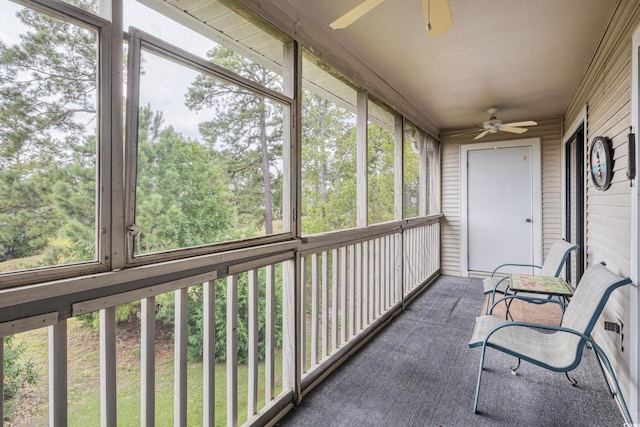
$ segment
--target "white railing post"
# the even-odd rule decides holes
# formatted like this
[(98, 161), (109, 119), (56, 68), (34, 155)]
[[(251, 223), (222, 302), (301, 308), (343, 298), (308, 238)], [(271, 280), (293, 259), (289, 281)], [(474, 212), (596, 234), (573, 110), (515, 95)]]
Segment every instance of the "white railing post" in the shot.
[(370, 320), (372, 324), (374, 320), (378, 318), (380, 310), (381, 294), (380, 295), (381, 281), (381, 267), (380, 263), (381, 259), (381, 237), (371, 240), (370, 243), (370, 255), (369, 259), (370, 267), (370, 282), (372, 295), (371, 298), (373, 305)]
[(248, 272), (248, 316), (249, 320), (248, 325), (248, 390), (247, 415), (247, 419), (251, 418), (257, 411), (258, 399), (258, 364), (259, 360), (258, 347), (258, 276), (258, 271), (254, 269)]
[[(300, 341), (299, 346), (300, 354), (301, 374), (306, 371), (306, 357), (307, 353), (306, 342), (306, 338), (309, 331), (306, 324), (307, 313), (306, 309), (307, 291), (307, 281), (308, 273), (306, 269), (306, 261), (307, 257), (300, 256), (300, 312), (300, 316), (295, 318), (300, 323)], [(284, 313), (283, 316), (283, 320), (285, 327), (287, 322), (284, 322)], [(294, 285), (295, 281), (289, 284)]]
[(362, 254), (363, 250), (363, 243), (358, 243), (356, 246), (356, 257), (355, 261), (356, 269), (355, 267), (356, 275), (356, 334), (362, 330), (363, 326), (363, 317), (362, 313), (363, 311), (364, 291), (363, 281), (364, 283), (363, 272), (364, 271), (363, 264), (363, 258)]
[[(304, 369), (305, 351), (304, 326), (306, 314), (304, 308), (304, 303), (295, 298), (299, 298), (304, 301), (305, 276), (304, 271), (304, 260), (298, 252), (293, 261), (284, 262), (282, 268), (282, 342), (283, 388), (294, 390), (294, 398), (298, 398), (301, 379)], [(299, 284), (299, 293), (295, 290)], [(295, 278), (300, 278), (300, 284)]]
[(238, 424), (238, 408), (237, 363), (237, 322), (238, 306), (237, 301), (238, 297), (237, 286), (237, 275), (227, 276), (227, 301), (226, 332), (227, 336), (226, 349), (227, 375), (227, 425), (230, 427), (236, 427)]
[(155, 297), (141, 299), (141, 397), (141, 426), (152, 427), (155, 425)]
[(49, 327), (49, 424), (54, 427), (67, 425), (67, 324), (66, 320), (61, 320), (56, 324)]
[[(275, 352), (274, 354), (275, 346), (274, 331), (276, 326), (275, 323), (275, 275), (273, 265), (266, 266), (265, 313), (265, 403), (269, 402), (273, 399), (275, 390), (275, 375), (274, 368)], [(283, 323), (289, 320), (285, 315), (285, 281), (283, 281), (282, 292), (282, 312)], [(284, 345), (284, 331), (283, 329), (283, 347)], [(283, 265), (282, 267), (284, 271), (287, 267)]]
[(203, 426), (207, 427), (211, 427), (215, 426), (215, 350), (216, 332), (215, 309), (215, 281), (208, 281), (203, 284)]
[(116, 365), (116, 330), (115, 326), (116, 318), (116, 307), (110, 307), (100, 311), (100, 372), (101, 394), (101, 427), (107, 427), (116, 426), (117, 422)]
[(312, 254), (312, 270), (311, 275), (312, 279), (311, 288), (311, 312), (311, 366), (316, 366), (318, 359), (317, 359), (319, 340), (318, 322), (319, 312), (318, 287), (318, 254)]
[[(4, 379), (4, 336), (0, 336), (0, 378)], [(4, 420), (4, 381), (0, 381), (0, 420)]]
[(375, 318), (375, 299), (376, 295), (375, 288), (376, 279), (375, 268), (375, 258), (374, 258), (376, 243), (375, 239), (365, 242), (365, 246), (367, 247), (367, 255), (366, 259), (368, 268), (366, 268), (368, 274), (366, 282), (366, 286), (368, 293), (366, 298), (368, 302), (368, 312), (365, 324), (368, 326)]
[(321, 356), (320, 360), (322, 360), (328, 355), (329, 329), (329, 313), (328, 300), (329, 302), (328, 293), (328, 277), (329, 273), (328, 266), (328, 252), (324, 251), (322, 254), (321, 287), (321, 305), (322, 309), (321, 314), (321, 333), (322, 337), (321, 346)]
[(356, 285), (357, 281), (356, 256), (356, 249), (355, 245), (350, 245), (348, 248), (348, 260), (349, 272), (348, 277), (349, 287), (349, 301), (348, 338), (351, 339), (357, 329), (356, 322)]
[(394, 254), (394, 281), (395, 285), (394, 290), (394, 303), (401, 301), (403, 298), (403, 291), (406, 285), (405, 283), (404, 268), (404, 242), (405, 230), (395, 234), (395, 244), (393, 252)]
[(347, 320), (347, 315), (349, 312), (347, 308), (347, 274), (348, 270), (347, 263), (347, 246), (339, 249), (340, 257), (340, 331), (340, 345), (342, 345), (346, 342)]
[(385, 259), (385, 304), (384, 308), (385, 312), (392, 306), (393, 302), (392, 283), (393, 285), (393, 270), (392, 266), (394, 265), (393, 260), (394, 251), (392, 251), (392, 239), (396, 236), (391, 235), (385, 237), (386, 244), (385, 245), (385, 251), (386, 255), (384, 259)]
[(188, 330), (188, 288), (183, 288), (175, 291), (175, 307), (174, 358), (174, 426), (179, 427), (184, 427), (187, 423), (187, 344), (188, 338), (187, 334)]
[(332, 264), (331, 273), (331, 293), (332, 297), (331, 314), (331, 351), (334, 351), (338, 345), (338, 337), (339, 333), (338, 328), (338, 317), (339, 309), (338, 304), (339, 276), (340, 278), (339, 267), (338, 250), (335, 249), (331, 251)]

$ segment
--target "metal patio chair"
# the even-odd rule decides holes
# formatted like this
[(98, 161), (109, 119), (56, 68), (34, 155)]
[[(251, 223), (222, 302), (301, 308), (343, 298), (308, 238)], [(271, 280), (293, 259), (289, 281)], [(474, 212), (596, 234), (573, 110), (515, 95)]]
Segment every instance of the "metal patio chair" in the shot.
[(486, 300), (486, 313), (488, 313), (490, 308), (494, 303), (496, 294), (500, 294), (505, 295), (509, 294), (509, 276), (496, 276), (500, 269), (510, 266), (527, 267), (532, 267), (539, 270), (535, 274), (537, 275), (558, 277), (571, 251), (576, 250), (580, 245), (570, 243), (564, 240), (557, 240), (552, 246), (542, 266), (527, 264), (522, 264), (508, 263), (500, 265), (494, 269), (490, 277), (483, 280), (484, 293)]
[[(596, 355), (610, 395), (615, 396), (604, 372), (605, 367), (612, 381), (627, 420), (631, 422), (630, 414), (607, 356), (590, 335), (610, 295), (616, 288), (631, 283), (630, 278), (621, 278), (607, 269), (603, 264), (595, 265), (586, 270), (572, 298), (566, 308), (561, 325), (557, 326), (511, 321), (491, 315), (477, 317), (469, 348), (482, 347), (473, 412), (477, 413), (479, 396), (486, 349), (490, 347), (518, 358), (517, 365), (510, 368), (514, 374), (523, 360), (555, 372), (564, 372), (574, 386), (577, 382), (567, 374), (579, 365), (586, 343), (590, 344)], [(504, 299), (517, 299), (519, 295), (510, 295)]]

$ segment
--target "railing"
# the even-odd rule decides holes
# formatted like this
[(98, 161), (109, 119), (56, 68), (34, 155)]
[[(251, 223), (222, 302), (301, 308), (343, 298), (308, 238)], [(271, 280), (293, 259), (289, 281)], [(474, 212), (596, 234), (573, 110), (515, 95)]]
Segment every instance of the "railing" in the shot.
[[(439, 271), (439, 215), (308, 237), (301, 241), (282, 243), (76, 279), (67, 282), (0, 291), (0, 336), (48, 329), (48, 383), (42, 381), (49, 390), (48, 424), (66, 426), (77, 401), (68, 391), (83, 388), (77, 383), (99, 381), (101, 391), (95, 395), (98, 418), (85, 422), (112, 426), (120, 423), (150, 425), (166, 423), (166, 417), (179, 427), (192, 424), (213, 425), (264, 424), (286, 410), (299, 397), (402, 308), (405, 302)], [(96, 373), (95, 379), (79, 379), (71, 366), (76, 364), (70, 344), (78, 342), (77, 317), (99, 313), (99, 337), (96, 341), (96, 359), (85, 370)], [(140, 342), (123, 344), (121, 312), (131, 313), (127, 321), (136, 327)], [(125, 350), (135, 366), (123, 367), (118, 357)], [(47, 414), (36, 416), (27, 423), (46, 424)], [(192, 354), (194, 347), (201, 347), (201, 362)], [(137, 373), (125, 378), (123, 372), (130, 370)], [(80, 351), (91, 352), (89, 343)], [(134, 417), (128, 407), (137, 406)]]
[(405, 298), (409, 296), (439, 271), (439, 215), (426, 218), (386, 223), (361, 229), (348, 230), (307, 237), (302, 246), (301, 291), (302, 315), (299, 319), (303, 345), (300, 354), (303, 369), (302, 388), (307, 388), (325, 373), (336, 362), (394, 313), (401, 309)]
[(440, 270), (440, 220), (434, 221), (433, 219), (425, 221), (423, 220), (412, 220), (408, 221), (404, 228), (403, 238), (404, 242), (404, 296), (408, 297), (435, 273)]

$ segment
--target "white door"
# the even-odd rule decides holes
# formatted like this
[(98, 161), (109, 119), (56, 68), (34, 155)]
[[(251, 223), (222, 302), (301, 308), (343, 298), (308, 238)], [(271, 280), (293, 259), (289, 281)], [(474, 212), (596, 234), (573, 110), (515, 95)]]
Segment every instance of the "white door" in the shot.
[[(462, 147), (466, 165), (463, 184), (463, 199), (466, 199), (466, 218), (462, 218), (466, 225), (465, 229), (467, 263), (462, 272), (491, 272), (494, 268), (503, 263), (540, 264), (541, 242), (540, 211), (541, 207), (540, 190), (540, 170), (539, 139), (528, 139), (517, 141), (505, 141), (498, 143), (475, 144)], [(511, 268), (505, 271), (531, 273), (532, 268)]]

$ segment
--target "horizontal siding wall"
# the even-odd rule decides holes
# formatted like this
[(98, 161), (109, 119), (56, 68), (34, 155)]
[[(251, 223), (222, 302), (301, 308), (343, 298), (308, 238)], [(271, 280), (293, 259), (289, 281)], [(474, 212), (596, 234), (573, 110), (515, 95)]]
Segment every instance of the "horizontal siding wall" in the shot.
[(460, 173), (460, 150), (459, 141), (450, 141), (449, 137), (443, 135), (441, 143), (441, 180), (442, 192), (441, 207), (443, 215), (441, 226), (441, 269), (443, 274), (460, 276), (460, 259), (461, 241), (460, 234), (461, 230), (460, 221), (460, 198), (461, 194)]
[(456, 137), (451, 136), (465, 131), (465, 129), (446, 132), (442, 134), (442, 212), (444, 216), (442, 223), (441, 240), (441, 266), (443, 274), (460, 276), (461, 254), (461, 214), (460, 210), (461, 200), (460, 145), (478, 142), (485, 142), (532, 138), (541, 138), (542, 174), (542, 210), (543, 258), (547, 253), (554, 240), (561, 238), (562, 221), (561, 148), (561, 118), (551, 118), (538, 120), (538, 126), (532, 127), (525, 134), (517, 135), (504, 132), (487, 136), (478, 141), (474, 141), (475, 133)]
[[(587, 265), (605, 261), (611, 270), (624, 276), (629, 275), (631, 267), (630, 255), (631, 205), (630, 185), (625, 175), (627, 162), (627, 136), (631, 122), (631, 40), (632, 32), (640, 20), (640, 3), (636, 0), (622, 0), (584, 77), (565, 114), (566, 123), (572, 123), (578, 116), (580, 111), (587, 105), (587, 154), (590, 149), (593, 139), (597, 136), (605, 136), (611, 139), (614, 150), (614, 171), (611, 187), (606, 191), (596, 190), (589, 176), (586, 183), (587, 193), (586, 243)], [(616, 345), (614, 335), (603, 330), (603, 320), (613, 321), (620, 319), (624, 324), (623, 333), (628, 337), (630, 333), (630, 287), (624, 287), (613, 294), (596, 327), (594, 337), (605, 350), (612, 361), (626, 401), (630, 403), (630, 352), (628, 348), (624, 351)], [(628, 338), (623, 347), (629, 345)]]

